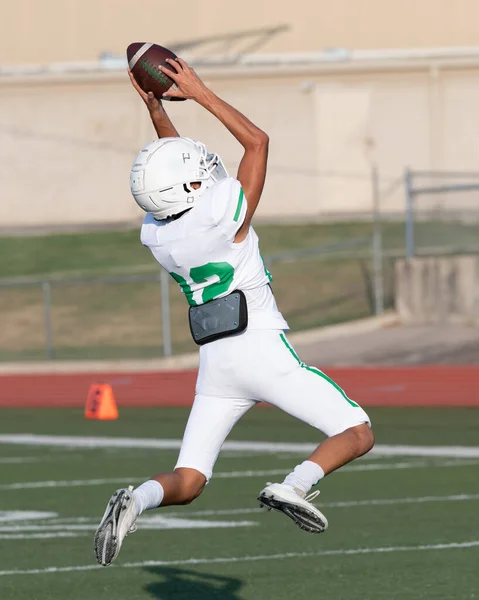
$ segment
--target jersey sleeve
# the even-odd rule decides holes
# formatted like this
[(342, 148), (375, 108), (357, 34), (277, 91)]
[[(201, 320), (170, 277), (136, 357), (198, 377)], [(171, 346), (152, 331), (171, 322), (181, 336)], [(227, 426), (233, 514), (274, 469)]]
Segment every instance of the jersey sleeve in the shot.
[(158, 227), (155, 225), (155, 221), (153, 216), (149, 212), (145, 217), (141, 228), (140, 237), (141, 243), (146, 247), (150, 248), (155, 246), (158, 244), (157, 239), (157, 231)]
[(212, 204), (213, 219), (216, 226), (229, 238), (233, 239), (237, 232), (244, 222), (247, 210), (247, 202), (243, 190), (239, 181), (232, 178), (228, 178), (219, 183), (215, 192)]

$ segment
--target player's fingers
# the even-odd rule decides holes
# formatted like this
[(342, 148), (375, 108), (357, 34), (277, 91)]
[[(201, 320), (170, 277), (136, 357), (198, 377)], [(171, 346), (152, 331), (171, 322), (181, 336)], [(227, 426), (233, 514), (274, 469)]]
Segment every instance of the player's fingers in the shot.
[(147, 95), (142, 89), (139, 85), (134, 76), (132, 72), (128, 69), (128, 73), (130, 78), (130, 80), (133, 86), (141, 96), (144, 100), (147, 96)]
[(138, 85), (134, 76), (130, 69), (128, 69), (128, 73), (130, 80), (134, 87), (138, 87), (136, 86)]
[(162, 97), (165, 98), (172, 97), (183, 98), (184, 96), (184, 94), (178, 89), (174, 89), (170, 88), (170, 89), (162, 94)]
[(166, 61), (170, 67), (171, 66), (174, 69), (176, 73), (178, 73), (182, 71), (182, 67), (181, 66), (176, 60), (169, 58), (167, 58)]
[(176, 62), (180, 64), (183, 69), (188, 69), (190, 68), (188, 64), (187, 64), (185, 60), (179, 57), (178, 56), (175, 60)]
[(160, 71), (161, 71), (176, 82), (178, 81), (178, 73), (161, 65), (158, 66), (158, 67)]
[(154, 94), (150, 90), (146, 96), (147, 104), (150, 106), (155, 106), (158, 102), (158, 101)]
[(131, 81), (134, 86), (137, 87), (138, 85), (138, 84), (134, 75), (130, 69), (128, 69), (128, 74)]

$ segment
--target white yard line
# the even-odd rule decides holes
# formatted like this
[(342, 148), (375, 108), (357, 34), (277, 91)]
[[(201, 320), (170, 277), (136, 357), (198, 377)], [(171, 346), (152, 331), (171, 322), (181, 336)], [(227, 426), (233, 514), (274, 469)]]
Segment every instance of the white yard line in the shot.
[(0, 523), (4, 522), (9, 523), (18, 521), (24, 523), (28, 521), (35, 521), (35, 522), (47, 520), (50, 522), (51, 519), (58, 517), (58, 513), (54, 512), (38, 511), (28, 511), (17, 510), (13, 511), (0, 511)]
[(241, 478), (264, 477), (276, 476), (279, 475), (285, 477), (289, 471), (283, 467), (282, 469), (258, 470), (234, 471), (230, 471), (214, 473), (213, 476), (214, 479), (230, 479)]
[[(447, 502), (474, 501), (479, 500), (479, 494), (458, 494), (460, 495), (412, 497), (360, 500), (329, 502), (319, 502), (321, 508), (342, 508), (357, 507), (398, 505), (405, 504), (436, 503)], [(185, 514), (189, 517), (197, 516), (202, 517), (228, 515), (228, 516), (255, 513), (263, 513), (265, 509), (255, 508), (242, 508), (238, 509), (225, 509), (215, 510), (189, 511)], [(165, 512), (165, 516), (178, 516), (185, 513), (175, 512)]]
[[(78, 448), (150, 448), (172, 450), (180, 449), (181, 439), (116, 438), (110, 437), (62, 436), (23, 434), (2, 434), (0, 438), (0, 443), (8, 444)], [(372, 450), (373, 455), (380, 456), (408, 456), (431, 457), (467, 458), (479, 458), (479, 446), (420, 446), (398, 445), (379, 445)], [(226, 441), (223, 447), (224, 451), (234, 452), (281, 453), (287, 452), (304, 454), (313, 451), (317, 444), (313, 443), (293, 443), (249, 441)]]
[(0, 540), (23, 540), (60, 538), (67, 538), (78, 537), (83, 535), (87, 535), (86, 533), (70, 532), (53, 532), (51, 533), (46, 533), (18, 534), (0, 534)]
[[(4, 491), (11, 490), (79, 487), (107, 485), (125, 485), (145, 481), (149, 477), (145, 475), (141, 477), (135, 476), (127, 476), (115, 478), (107, 478), (76, 480), (54, 480), (0, 484), (0, 490)], [(426, 461), (415, 461), (395, 463), (374, 463), (351, 465), (347, 465), (338, 471), (338, 473), (346, 473), (368, 471), (379, 471), (426, 468), (452, 468), (477, 465), (479, 461), (457, 461), (444, 461), (435, 463)], [(213, 479), (226, 479), (283, 476), (287, 474), (287, 469), (278, 469), (274, 470), (242, 471), (215, 472)]]
[[(0, 464), (21, 464), (25, 463), (44, 462), (43, 458), (35, 457), (2, 457), (4, 458), (0, 458)], [(48, 460), (50, 459), (45, 459)]]
[(343, 472), (389, 470), (401, 469), (420, 468), (442, 468), (468, 466), (474, 466), (479, 464), (479, 460), (469, 459), (456, 459), (454, 460), (444, 460), (436, 462), (431, 462), (431, 460), (414, 461), (390, 463), (367, 463), (369, 464), (355, 463), (346, 465), (336, 472), (340, 473)]
[[(188, 515), (184, 514), (178, 517), (162, 514), (142, 520), (142, 526), (144, 530), (149, 529), (159, 529), (163, 530), (182, 529), (200, 529), (223, 528), (250, 527), (259, 525), (256, 521), (223, 521), (192, 519)], [(73, 536), (75, 532), (86, 532), (96, 530), (98, 523), (98, 518), (94, 524), (83, 524), (53, 525), (49, 524), (41, 525), (16, 525), (0, 526), (0, 533), (31, 532), (45, 532), (49, 533), (58, 532), (69, 532)]]
[[(469, 549), (479, 547), (479, 541), (409, 546), (396, 546), (369, 548), (326, 550), (317, 552), (289, 553), (232, 557), (194, 558), (181, 560), (163, 561), (148, 561), (120, 564), (110, 567), (115, 569), (130, 568), (138, 568), (162, 566), (187, 566), (221, 564), (278, 560), (301, 558), (311, 558), (333, 556), (348, 556), (402, 552), (432, 551), (462, 549)], [(104, 567), (93, 564), (62, 567), (51, 567), (25, 570), (19, 569), (0, 571), (0, 576), (19, 575), (31, 575), (89, 571), (101, 569)]]
[(408, 456), (427, 457), (460, 458), (479, 458), (479, 447), (475, 446), (420, 446), (398, 445), (377, 445), (372, 449), (371, 454), (385, 456)]
[(441, 496), (431, 496), (388, 499), (374, 499), (358, 501), (341, 501), (322, 504), (322, 506), (329, 508), (344, 508), (366, 506), (383, 506), (407, 504), (437, 503), (446, 502), (476, 501), (479, 500), (479, 494), (457, 494), (459, 495)]
[(84, 480), (57, 480), (30, 482), (20, 482), (0, 485), (0, 490), (4, 491), (11, 490), (33, 489), (56, 488), (85, 487), (88, 486), (94, 486), (110, 484), (114, 485), (126, 485), (129, 483), (145, 481), (148, 478), (130, 477), (125, 477), (123, 478), (88, 479)]
[(12, 525), (0, 526), (0, 533), (27, 532), (48, 532), (50, 533), (66, 531), (71, 533), (76, 532), (84, 532), (97, 530), (96, 529), (100, 519), (98, 518), (88, 524), (55, 524), (33, 525), (34, 524), (26, 525)]
[[(5, 484), (0, 484), (0, 490), (6, 491), (11, 490), (57, 488), (64, 488), (109, 485), (124, 485), (143, 481), (149, 478), (146, 476), (141, 477), (135, 476), (126, 476), (119, 478), (107, 478), (76, 480), (53, 480), (29, 482), (21, 482)], [(440, 463), (436, 464), (419, 461), (414, 462), (358, 465), (345, 466), (337, 473), (344, 472), (407, 469), (413, 468), (450, 467), (458, 466), (456, 460), (449, 463)], [(214, 479), (252, 478), (257, 477), (284, 476), (288, 472), (284, 469), (276, 470), (242, 471), (221, 472), (214, 474)], [(465, 462), (466, 466), (471, 462)]]
[[(94, 517), (49, 518), (44, 518), (40, 512), (40, 518), (29, 522), (24, 520), (21, 525), (12, 524), (19, 519), (14, 516), (8, 521), (4, 519), (5, 525), (0, 525), (0, 532), (28, 532), (43, 531), (47, 532), (62, 531), (90, 531), (96, 529), (98, 518)], [(441, 503), (475, 501), (479, 501), (479, 494), (455, 494), (457, 495), (372, 499), (329, 502), (320, 502), (321, 507), (326, 509), (337, 508), (401, 505), (431, 503)], [(161, 511), (160, 515), (162, 519), (168, 520), (179, 517), (183, 520), (190, 520), (195, 517), (217, 517), (264, 513), (263, 509), (249, 507), (247, 508), (189, 511)], [(153, 524), (160, 525), (159, 516), (144, 516), (139, 519), (139, 527), (146, 529)]]

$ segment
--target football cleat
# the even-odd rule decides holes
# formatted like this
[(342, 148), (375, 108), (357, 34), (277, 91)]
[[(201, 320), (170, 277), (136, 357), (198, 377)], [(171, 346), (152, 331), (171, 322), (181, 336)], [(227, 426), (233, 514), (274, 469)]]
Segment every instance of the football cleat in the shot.
[(322, 512), (311, 503), (319, 494), (318, 490), (305, 497), (301, 496), (292, 486), (277, 483), (267, 484), (267, 486), (259, 494), (258, 499), (260, 506), (270, 510), (272, 509), (283, 513), (293, 520), (296, 525), (307, 532), (314, 533), (323, 533), (328, 527), (328, 521)]
[(118, 555), (124, 538), (130, 533), (135, 532), (137, 528), (135, 523), (137, 516), (137, 511), (135, 501), (132, 492), (134, 487), (132, 486), (118, 490), (112, 495), (106, 509), (103, 517), (96, 531), (94, 538), (94, 545), (96, 558), (98, 563), (104, 566), (109, 566)]

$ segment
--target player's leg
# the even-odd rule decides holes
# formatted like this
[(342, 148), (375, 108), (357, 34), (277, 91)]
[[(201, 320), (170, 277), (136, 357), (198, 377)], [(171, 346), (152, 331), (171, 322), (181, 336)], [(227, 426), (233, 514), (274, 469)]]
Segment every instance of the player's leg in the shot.
[[(316, 464), (321, 467), (322, 474), (318, 471), (321, 478), (338, 469), (370, 451), (374, 444), (374, 436), (368, 423), (364, 423), (350, 427), (340, 433), (330, 437), (320, 444), (307, 460)], [(300, 465), (298, 465), (294, 472), (290, 474), (288, 481), (294, 481), (297, 487), (306, 493), (317, 481), (310, 485), (308, 479), (306, 471), (302, 476)]]
[(197, 394), (185, 431), (179, 456), (173, 473), (161, 473), (152, 478), (161, 485), (164, 492), (161, 502), (161, 506), (188, 504), (201, 494), (205, 486), (212, 476), (213, 468), (223, 443), (235, 424), (256, 402), (248, 399), (238, 398), (226, 398)]
[(258, 499), (263, 506), (285, 512), (301, 528), (312, 533), (320, 533), (326, 530), (328, 526), (328, 521), (322, 512), (310, 502), (320, 494), (318, 490), (307, 496), (310, 489), (315, 485), (326, 475), (336, 469), (341, 467), (369, 451), (373, 446), (374, 438), (368, 424), (361, 424), (325, 440), (313, 453), (310, 457), (301, 463), (286, 477), (282, 483), (268, 483), (259, 495)]
[(318, 429), (329, 436), (310, 456), (293, 470), (282, 483), (269, 485), (261, 493), (259, 499), (263, 505), (283, 511), (305, 530), (313, 532), (321, 532), (327, 528), (327, 520), (321, 512), (310, 504), (305, 498), (310, 489), (326, 475), (369, 451), (375, 443), (368, 416), (358, 404), (349, 398), (341, 388), (324, 373), (316, 368), (307, 366), (302, 363), (284, 335), (280, 334), (276, 340), (271, 340), (269, 344), (268, 361), (265, 371), (269, 374), (270, 386), (263, 386), (261, 398)]
[(125, 536), (136, 530), (136, 519), (143, 511), (163, 506), (185, 504), (189, 503), (199, 495), (210, 478), (222, 444), (236, 422), (256, 403), (252, 400), (215, 397), (197, 394), (187, 424), (177, 464), (173, 471), (158, 474), (135, 489), (131, 488), (117, 490), (110, 499), (104, 515), (95, 535), (95, 551), (98, 562), (106, 567), (117, 557)]

